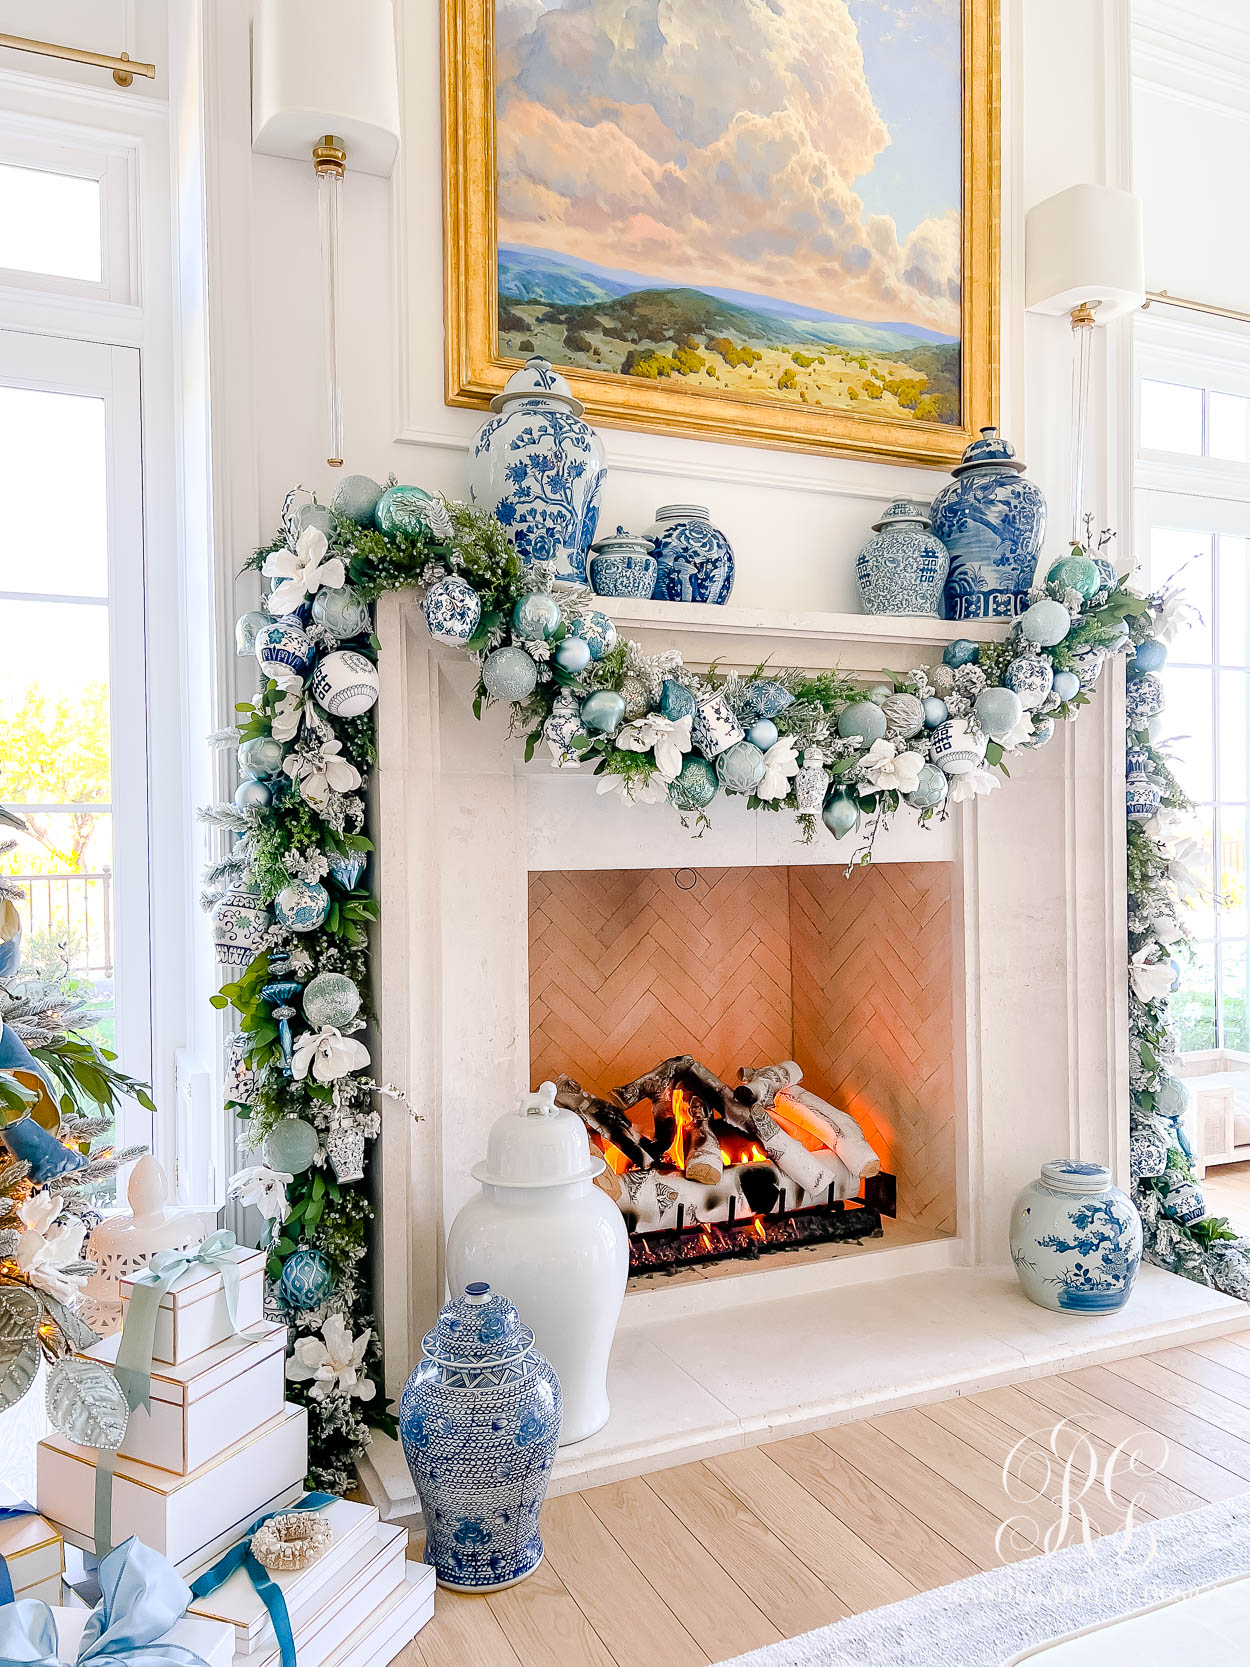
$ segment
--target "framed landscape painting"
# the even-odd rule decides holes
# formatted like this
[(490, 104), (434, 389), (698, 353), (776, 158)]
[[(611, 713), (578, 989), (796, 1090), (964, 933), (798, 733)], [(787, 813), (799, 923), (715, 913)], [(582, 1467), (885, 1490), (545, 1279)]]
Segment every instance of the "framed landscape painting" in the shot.
[(483, 406), (528, 355), (543, 354), (569, 378), (591, 421), (727, 441), (949, 466), (981, 425), (997, 421), (999, 184), (997, 0), (444, 0), (445, 237), (447, 402)]

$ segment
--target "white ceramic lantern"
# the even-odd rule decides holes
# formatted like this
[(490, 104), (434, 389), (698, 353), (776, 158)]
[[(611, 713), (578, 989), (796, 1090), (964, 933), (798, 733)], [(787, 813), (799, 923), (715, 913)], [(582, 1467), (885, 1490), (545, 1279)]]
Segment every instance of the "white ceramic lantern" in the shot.
[(545, 1082), (536, 1094), (525, 1096), (517, 1110), (497, 1120), (489, 1134), (486, 1159), (471, 1171), (482, 1191), (462, 1208), (452, 1225), (448, 1245), (448, 1281), (454, 1299), (473, 1281), (486, 1281), (513, 1303), (557, 1373), (565, 1396), (561, 1446), (585, 1439), (606, 1424), (610, 1410), (606, 1387), (608, 1359), (623, 1299), (628, 1270), (628, 1241), (619, 1208), (593, 1183), (605, 1160), (591, 1152), (585, 1127), (575, 1113), (555, 1107), (555, 1085)]

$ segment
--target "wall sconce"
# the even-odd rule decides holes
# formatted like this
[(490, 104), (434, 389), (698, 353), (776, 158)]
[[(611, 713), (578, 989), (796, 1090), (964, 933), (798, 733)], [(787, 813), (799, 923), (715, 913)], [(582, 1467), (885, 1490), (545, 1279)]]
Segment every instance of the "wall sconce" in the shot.
[(329, 464), (340, 468), (345, 457), (340, 363), (342, 293), (340, 259), (342, 181), (348, 168), (387, 178), (393, 171), (400, 139), (399, 96), (392, 0), (356, 0), (346, 9), (339, 0), (260, 0), (252, 35), (253, 149), (259, 153), (312, 162), (318, 181), (323, 270), (323, 306), (328, 378)]
[(1071, 320), (1075, 347), (1072, 404), (1075, 453), (1072, 477), (1072, 538), (1079, 539), (1083, 509), (1089, 381), (1093, 329), (1140, 306), (1145, 298), (1141, 201), (1131, 193), (1114, 187), (1078, 184), (1032, 207), (1026, 217), (1026, 308), (1055, 316), (1066, 314)]

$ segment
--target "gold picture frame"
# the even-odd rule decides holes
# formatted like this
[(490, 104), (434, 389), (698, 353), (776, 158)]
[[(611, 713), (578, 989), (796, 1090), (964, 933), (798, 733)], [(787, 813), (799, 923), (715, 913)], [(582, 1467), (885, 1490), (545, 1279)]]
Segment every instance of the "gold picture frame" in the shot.
[[(960, 422), (947, 423), (793, 404), (771, 397), (712, 390), (693, 392), (666, 382), (560, 364), (592, 423), (726, 442), (948, 468), (981, 427), (999, 420), (1000, 94), (998, 0), (961, 0), (962, 118), (962, 177), (960, 323)], [(447, 405), (485, 408), (522, 359), (501, 356), (498, 325), (495, 136), (494, 0), (443, 0), (445, 395)]]

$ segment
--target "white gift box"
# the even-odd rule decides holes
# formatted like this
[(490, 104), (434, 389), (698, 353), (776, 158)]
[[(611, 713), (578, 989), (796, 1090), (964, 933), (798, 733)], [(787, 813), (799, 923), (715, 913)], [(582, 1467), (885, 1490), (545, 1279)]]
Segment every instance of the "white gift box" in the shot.
[[(232, 1667), (233, 1634), (229, 1627), (198, 1618), (186, 1617), (161, 1636), (162, 1644), (176, 1644), (200, 1656), (208, 1667)], [(82, 1634), (92, 1611), (84, 1608), (53, 1608), (52, 1612), (57, 1632), (58, 1653), (62, 1662), (71, 1663), (76, 1661)]]
[[(314, 1514), (326, 1522), (333, 1536), (329, 1547), (315, 1563), (302, 1570), (272, 1572), (272, 1577), (283, 1593), (294, 1632), (298, 1633), (328, 1597), (341, 1593), (348, 1579), (347, 1571), (362, 1550), (373, 1547), (379, 1521), (376, 1507), (337, 1499)], [(249, 1656), (259, 1648), (273, 1647), (274, 1635), (269, 1615), (245, 1569), (239, 1569), (215, 1591), (191, 1603), (189, 1612), (231, 1624), (235, 1630), (235, 1651), (240, 1656)], [(216, 1559), (207, 1559), (186, 1577), (190, 1585)]]
[[(280, 1414), (285, 1400), (285, 1328), (274, 1323), (257, 1327), (251, 1339), (233, 1336), (179, 1365), (153, 1365), (149, 1410), (137, 1407), (130, 1416), (120, 1455), (181, 1475), (200, 1468)], [(84, 1351), (86, 1357), (114, 1365), (121, 1335), (113, 1334)]]
[[(220, 1273), (196, 1262), (179, 1278), (162, 1298), (156, 1321), (152, 1359), (160, 1364), (179, 1365), (233, 1335)], [(263, 1253), (237, 1247), (228, 1254), (239, 1268), (239, 1288), (236, 1308), (239, 1327), (248, 1330), (260, 1322), (263, 1315), (263, 1276), (266, 1258)], [(133, 1277), (119, 1280), (124, 1325), (135, 1284)]]
[(389, 1667), (434, 1614), (436, 1577), (432, 1566), (410, 1560), (406, 1562), (404, 1584), (371, 1613), (354, 1634), (322, 1663), (322, 1667)]
[[(65, 1566), (63, 1540), (57, 1529), (40, 1515), (32, 1514), (0, 1522), (0, 1553), (5, 1559), (16, 1599), (41, 1599), (47, 1603), (61, 1602), (60, 1585)], [(12, 1507), (22, 1502), (17, 1494), (0, 1483), (0, 1506)]]
[[(115, 1546), (133, 1534), (168, 1558), (184, 1576), (188, 1567), (208, 1562), (235, 1542), (256, 1517), (302, 1497), (307, 1460), (307, 1416), (305, 1408), (287, 1404), (279, 1416), (207, 1464), (182, 1476), (124, 1457), (117, 1459), (112, 1494), (112, 1541)], [(38, 1502), (40, 1510), (72, 1544), (93, 1550), (96, 1451), (58, 1435), (43, 1439), (38, 1448)]]

